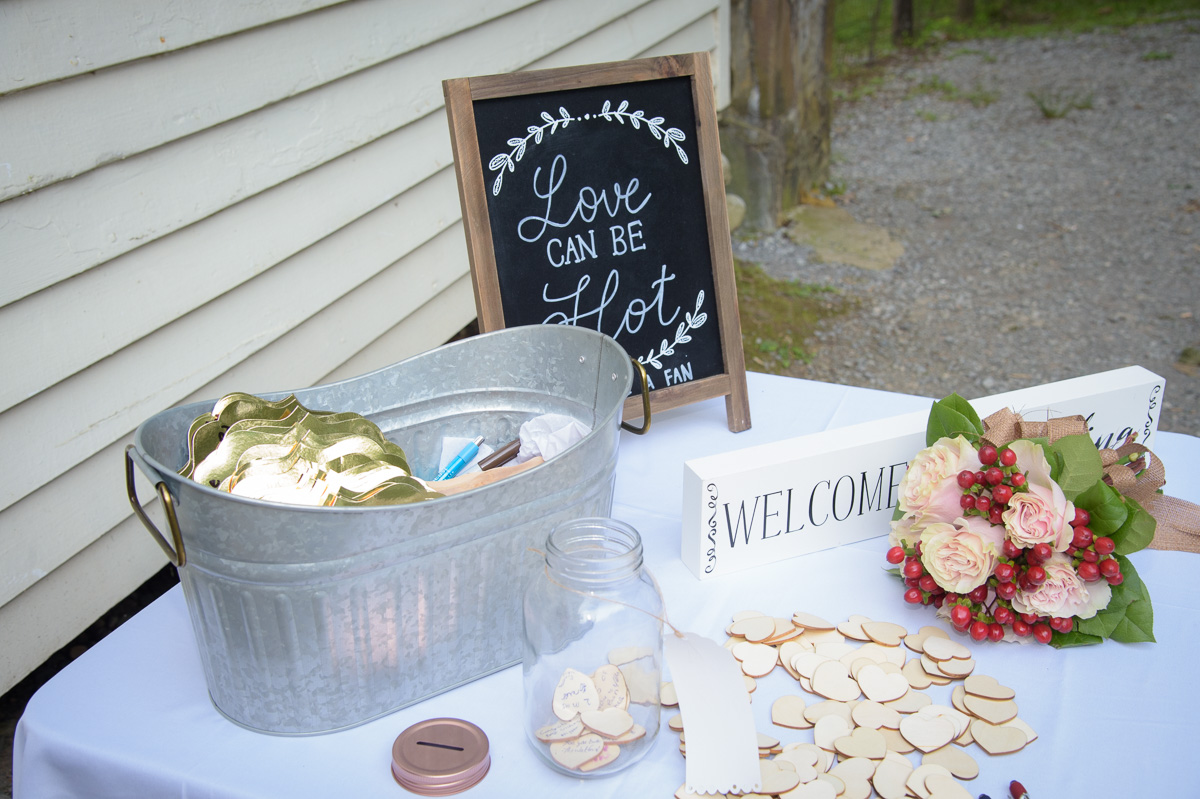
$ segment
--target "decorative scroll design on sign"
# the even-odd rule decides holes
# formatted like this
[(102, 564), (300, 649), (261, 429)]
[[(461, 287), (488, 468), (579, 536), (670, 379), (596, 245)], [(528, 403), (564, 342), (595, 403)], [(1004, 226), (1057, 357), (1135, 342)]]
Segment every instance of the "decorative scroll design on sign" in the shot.
[(527, 126), (527, 136), (509, 138), (506, 143), (514, 149), (494, 155), (489, 163), (489, 170), (497, 173), (492, 186), (492, 196), (498, 196), (502, 187), (505, 170), (515, 172), (517, 162), (521, 160), (531, 139), (535, 145), (540, 144), (546, 135), (553, 135), (560, 127), (564, 129), (572, 122), (581, 122), (601, 119), (610, 122), (615, 121), (623, 125), (628, 121), (634, 130), (640, 130), (644, 123), (649, 132), (667, 148), (673, 147), (684, 165), (689, 163), (686, 152), (677, 143), (686, 140), (686, 133), (675, 127), (664, 127), (665, 119), (660, 116), (646, 118), (644, 110), (628, 111), (629, 102), (624, 99), (614, 111), (609, 100), (605, 100), (598, 114), (585, 114), (581, 117), (574, 117), (561, 105), (556, 118), (546, 111), (542, 111), (540, 117), (544, 124)]

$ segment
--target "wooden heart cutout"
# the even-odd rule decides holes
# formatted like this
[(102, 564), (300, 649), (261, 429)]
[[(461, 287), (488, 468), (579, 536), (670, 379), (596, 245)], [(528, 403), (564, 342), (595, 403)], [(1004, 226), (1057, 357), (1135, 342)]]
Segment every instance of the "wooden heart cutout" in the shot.
[(871, 729), (889, 728), (898, 730), (901, 716), (895, 709), (887, 707), (875, 701), (863, 701), (854, 706), (851, 712), (852, 721), (859, 726)]
[(833, 743), (835, 751), (844, 758), (865, 758), (871, 760), (882, 760), (887, 750), (886, 741), (881, 733), (876, 730), (862, 727), (858, 727), (853, 730), (850, 735), (835, 739)]
[(885, 702), (897, 700), (905, 695), (910, 688), (907, 678), (902, 674), (891, 674), (884, 672), (877, 664), (871, 664), (862, 668), (858, 673), (857, 683), (863, 694), (870, 700), (877, 702)]
[(621, 751), (620, 746), (615, 743), (607, 742), (604, 746), (600, 753), (590, 760), (580, 765), (579, 770), (583, 772), (590, 772), (608, 765), (614, 761), (619, 757)]
[(919, 659), (914, 658), (907, 661), (904, 665), (902, 672), (908, 681), (911, 688), (919, 691), (927, 689), (933, 684), (927, 672), (926, 672)]
[(788, 799), (837, 799), (838, 795), (836, 787), (830, 783), (815, 778), (813, 781), (799, 785), (787, 794)]
[(908, 633), (907, 629), (900, 625), (888, 622), (873, 621), (862, 624), (862, 630), (871, 640), (881, 645), (893, 647), (899, 646)]
[(1011, 699), (998, 700), (981, 697), (965, 692), (963, 699), (963, 703), (969, 713), (992, 724), (998, 725), (1011, 720), (1017, 716), (1018, 710), (1017, 704)]
[(856, 614), (850, 616), (848, 620), (837, 625), (836, 629), (844, 636), (853, 640), (864, 642), (870, 640), (863, 630), (861, 624), (872, 620), (868, 617)]
[(584, 711), (599, 709), (599, 694), (591, 677), (572, 668), (567, 668), (562, 675), (554, 691), (552, 702), (552, 708), (555, 714), (560, 720), (567, 721)]
[(861, 694), (858, 683), (851, 677), (846, 666), (839, 661), (830, 661), (819, 665), (814, 671), (811, 679), (814, 692), (829, 699), (841, 701), (851, 701), (859, 698)]
[(929, 752), (942, 747), (949, 743), (957, 736), (954, 725), (949, 719), (935, 715), (923, 715), (917, 713), (902, 718), (899, 730), (902, 735), (915, 747), (923, 752)]
[(619, 744), (627, 744), (642, 738), (646, 735), (646, 729), (641, 725), (635, 723), (628, 731), (612, 739), (610, 743)]
[(917, 712), (922, 708), (932, 704), (932, 700), (929, 695), (918, 691), (909, 691), (906, 695), (897, 700), (885, 704), (885, 706), (893, 708), (902, 714), (909, 714)]
[(794, 612), (792, 619), (793, 623), (808, 630), (835, 630), (835, 625), (816, 615), (803, 612)]
[(883, 761), (879, 763), (871, 780), (876, 792), (884, 799), (904, 799), (907, 795), (907, 779), (914, 769), (910, 761), (905, 757), (889, 750)]
[(605, 741), (597, 734), (588, 734), (574, 740), (550, 743), (550, 752), (553, 759), (560, 764), (569, 769), (577, 769), (583, 764), (600, 754), (605, 746)]
[(1018, 751), (1028, 743), (1028, 739), (1023, 731), (1016, 727), (993, 725), (980, 719), (975, 719), (971, 724), (970, 731), (976, 743), (987, 752), (992, 755), (1005, 754)]
[(587, 728), (607, 738), (615, 738), (625, 733), (631, 729), (634, 723), (633, 717), (625, 709), (613, 707), (601, 710), (586, 711), (580, 714), (580, 719)]
[(851, 731), (850, 725), (839, 715), (830, 715), (821, 718), (814, 724), (813, 733), (816, 745), (827, 752), (836, 752), (834, 742), (839, 738), (849, 735)]
[(927, 799), (973, 799), (973, 794), (956, 781), (952, 777), (939, 774), (932, 774), (925, 779), (925, 786), (929, 793)]
[(604, 665), (597, 669), (591, 677), (598, 693), (600, 710), (611, 708), (627, 709), (630, 702), (630, 695), (623, 674), (616, 665)]
[(751, 642), (760, 642), (772, 636), (775, 631), (775, 623), (773, 618), (765, 615), (751, 617), (732, 623), (728, 629), (730, 634), (740, 636)]
[(560, 720), (553, 724), (540, 728), (535, 732), (535, 736), (540, 740), (547, 743), (569, 740), (579, 737), (583, 732), (583, 724), (577, 717), (566, 721)]
[(930, 792), (926, 785), (927, 779), (931, 776), (940, 775), (946, 777), (951, 777), (949, 771), (943, 767), (932, 764), (924, 764), (914, 769), (910, 775), (906, 784), (909, 790), (922, 799), (929, 799)]
[(922, 759), (922, 763), (931, 763), (943, 766), (954, 776), (960, 779), (968, 780), (975, 779), (979, 773), (979, 765), (969, 754), (958, 747), (949, 745), (925, 754)]
[(931, 626), (922, 626), (915, 635), (911, 633), (904, 638), (904, 645), (911, 650), (919, 654), (923, 652), (924, 643), (929, 636), (949, 639), (949, 633), (942, 628)]
[(846, 721), (848, 728), (854, 725), (852, 716), (853, 704), (834, 700), (825, 700), (806, 707), (805, 712), (806, 719), (813, 724), (826, 715), (838, 715)]
[(970, 650), (961, 644), (947, 638), (927, 637), (923, 646), (923, 652), (934, 660), (941, 661), (948, 660), (952, 658), (969, 659), (971, 655)]
[(806, 703), (802, 697), (795, 695), (786, 695), (778, 698), (772, 705), (771, 714), (773, 724), (794, 729), (810, 729), (813, 725), (805, 716)]
[(800, 784), (800, 779), (797, 771), (789, 771), (781, 768), (779, 764), (772, 760), (764, 760), (760, 762), (761, 786), (760, 794), (779, 794), (788, 792)]
[(734, 657), (741, 661), (742, 670), (747, 676), (760, 677), (767, 675), (773, 670), (778, 660), (778, 652), (770, 645), (745, 642), (735, 647), (733, 651)]
[(964, 688), (967, 693), (986, 698), (997, 700), (1015, 699), (1015, 692), (1012, 688), (999, 684), (997, 680), (989, 675), (973, 675), (964, 680)]

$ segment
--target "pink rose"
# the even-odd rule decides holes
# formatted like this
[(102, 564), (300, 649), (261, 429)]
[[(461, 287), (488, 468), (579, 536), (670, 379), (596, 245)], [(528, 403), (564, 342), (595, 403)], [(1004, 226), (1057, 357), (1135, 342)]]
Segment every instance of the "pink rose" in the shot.
[(1004, 537), (1004, 529), (979, 516), (960, 517), (952, 523), (931, 523), (921, 531), (922, 563), (942, 588), (949, 592), (966, 593), (985, 583), (994, 570)]
[(889, 537), (889, 547), (898, 546), (906, 548), (910, 547), (920, 539), (920, 528), (914, 525), (915, 519), (910, 516), (906, 516), (891, 522)]
[(1085, 583), (1075, 571), (1068, 556), (1056, 552), (1042, 565), (1048, 575), (1045, 582), (1032, 591), (1018, 590), (1012, 601), (1013, 609), (1019, 613), (1029, 613), (1054, 617), (1077, 617), (1083, 619), (1091, 618), (1100, 610), (1106, 608), (1111, 598), (1111, 588), (1106, 581), (1100, 580), (1093, 583)]
[(1028, 491), (1014, 494), (1002, 516), (1010, 538), (1022, 548), (1028, 548), (1040, 543), (1047, 543), (1057, 552), (1066, 551), (1074, 535), (1070, 523), (1076, 513), (1073, 503), (1065, 497), (1060, 487), (1050, 478), (1050, 467), (1041, 446), (1026, 440), (1017, 440), (1008, 445), (1017, 455), (1017, 467), (1027, 475)]
[(899, 506), (906, 515), (916, 517), (919, 523), (948, 522), (958, 517), (962, 511), (960, 502), (963, 491), (957, 482), (957, 474), (965, 468), (975, 472), (982, 468), (976, 449), (966, 438), (959, 436), (955, 439), (943, 438), (918, 453), (910, 463), (899, 486), (900, 493)]

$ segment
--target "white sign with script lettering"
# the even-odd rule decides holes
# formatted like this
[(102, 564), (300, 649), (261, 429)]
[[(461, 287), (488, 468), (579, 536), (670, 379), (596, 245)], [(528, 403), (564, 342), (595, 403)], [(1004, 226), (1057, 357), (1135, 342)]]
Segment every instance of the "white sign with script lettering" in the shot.
[[(826, 431), (685, 462), (681, 559), (701, 579), (887, 534), (908, 460), (924, 447), (928, 410)], [(1146, 369), (1136, 366), (991, 396), (970, 401), (981, 419), (1006, 406), (1031, 421), (1078, 414), (1086, 418), (1092, 437), (1099, 448), (1116, 448), (1136, 433), (1136, 440), (1152, 449), (1166, 381)]]

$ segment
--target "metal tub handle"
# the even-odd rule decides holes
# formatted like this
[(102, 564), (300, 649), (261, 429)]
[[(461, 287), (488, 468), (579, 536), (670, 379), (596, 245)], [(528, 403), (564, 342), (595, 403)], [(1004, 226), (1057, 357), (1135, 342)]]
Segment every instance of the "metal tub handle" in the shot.
[[(162, 549), (172, 564), (179, 568), (186, 566), (186, 555), (181, 532), (175, 511), (174, 500), (163, 481), (156, 482), (156, 489), (162, 503), (170, 529), (174, 548), (166, 539), (145, 512), (137, 496), (134, 473), (134, 458), (137, 454), (135, 446), (131, 444), (125, 448), (125, 466), (127, 490), (130, 503), (134, 512)], [(144, 464), (139, 463), (140, 468), (148, 479), (154, 479)]]
[(643, 365), (635, 358), (630, 357), (633, 365), (640, 377), (642, 389), (641, 391), (643, 412), (643, 422), (641, 427), (636, 427), (624, 421), (621, 422), (621, 428), (637, 435), (644, 435), (649, 429), (651, 422), (651, 408), (648, 378)]

